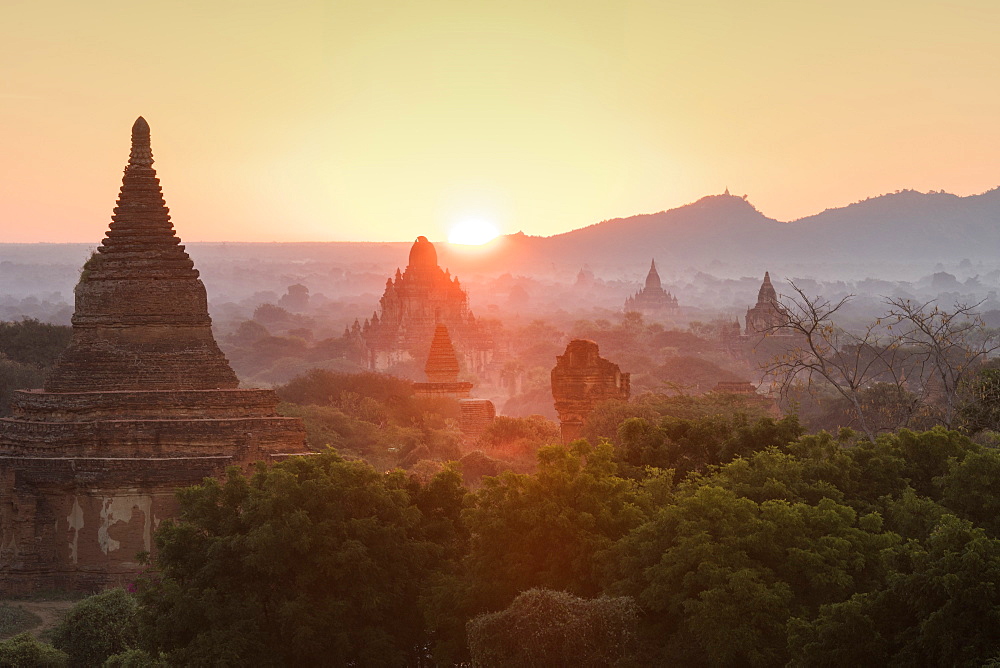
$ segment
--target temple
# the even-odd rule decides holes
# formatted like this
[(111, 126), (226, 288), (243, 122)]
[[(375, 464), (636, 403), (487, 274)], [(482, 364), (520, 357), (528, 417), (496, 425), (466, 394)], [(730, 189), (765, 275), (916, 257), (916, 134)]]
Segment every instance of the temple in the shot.
[(627, 400), (630, 395), (630, 373), (621, 373), (619, 366), (600, 356), (598, 345), (591, 340), (576, 339), (569, 343), (563, 355), (557, 357), (557, 363), (551, 372), (551, 385), (555, 408), (559, 418), (563, 443), (582, 437), (584, 425), (597, 403), (611, 399)]
[(456, 399), (469, 398), (473, 383), (458, 380), (460, 366), (446, 326), (438, 324), (436, 328), (424, 370), (428, 382), (413, 384), (415, 395), (426, 397), (446, 397)]
[(428, 382), (413, 383), (415, 396), (434, 398), (439, 397), (458, 399), (460, 408), (459, 429), (466, 444), (473, 444), (493, 421), (496, 414), (494, 405), (490, 400), (469, 398), (474, 383), (458, 380), (460, 366), (446, 326), (439, 324), (436, 328), (424, 370)]
[(359, 330), (363, 344), (366, 366), (373, 370), (386, 370), (395, 363), (426, 356), (438, 324), (446, 326), (458, 352), (466, 363), (466, 368), (474, 372), (483, 371), (492, 359), (493, 339), (488, 329), (478, 322), (468, 307), (468, 297), (457, 279), (439, 266), (435, 247), (425, 237), (419, 236), (411, 247), (408, 264), (403, 273), (397, 268), (394, 278), (389, 278), (377, 312)]
[(624, 312), (638, 312), (650, 317), (665, 316), (676, 314), (679, 309), (678, 300), (669, 292), (664, 290), (653, 259), (643, 287), (640, 291), (625, 299)]
[(766, 334), (770, 336), (786, 336), (792, 333), (781, 328), (788, 323), (788, 314), (778, 301), (776, 292), (769, 277), (769, 272), (765, 272), (764, 280), (759, 291), (756, 305), (748, 308), (745, 318), (745, 325), (744, 336), (748, 337)]
[(113, 218), (102, 244), (84, 266), (75, 293), (72, 341), (40, 390), (14, 392), (11, 418), (0, 419), (0, 591), (22, 594), (40, 589), (92, 590), (130, 580), (141, 568), (136, 554), (153, 550), (152, 533), (161, 520), (177, 513), (175, 490), (223, 472), (227, 466), (274, 460), (305, 452), (305, 432), (300, 420), (277, 415), (277, 397), (272, 390), (237, 389), (238, 379), (213, 338), (204, 285), (175, 233), (154, 169), (147, 122), (140, 117), (132, 127), (132, 148)]

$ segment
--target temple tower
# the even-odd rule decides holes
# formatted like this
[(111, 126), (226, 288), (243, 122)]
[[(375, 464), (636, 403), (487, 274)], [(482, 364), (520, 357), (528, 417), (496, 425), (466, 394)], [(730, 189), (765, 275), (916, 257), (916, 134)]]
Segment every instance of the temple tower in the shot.
[(468, 305), (468, 297), (458, 279), (439, 266), (436, 250), (431, 242), (420, 235), (410, 249), (408, 263), (404, 271), (397, 269), (393, 278), (387, 279), (384, 293), (379, 302), (379, 308), (363, 332), (363, 339), (366, 352), (366, 365), (373, 370), (385, 370), (395, 363), (411, 359), (422, 359), (427, 353), (437, 326), (441, 323), (447, 327), (458, 355), (466, 361), (466, 368), (473, 372), (483, 372), (492, 359), (495, 344), (489, 330), (476, 320)]
[(140, 117), (132, 128), (132, 148), (112, 222), (102, 245), (85, 265), (77, 288), (72, 343), (56, 364), (43, 389), (15, 392), (11, 418), (0, 419), (0, 592), (23, 593), (43, 589), (92, 590), (129, 581), (141, 568), (135, 555), (153, 550), (152, 533), (161, 520), (176, 514), (175, 490), (221, 473), (229, 466), (305, 453), (305, 431), (299, 419), (279, 417), (273, 390), (236, 389), (239, 382), (213, 338), (204, 285), (175, 233), (152, 164), (148, 124)]
[(659, 275), (656, 269), (654, 258), (651, 264), (644, 286), (641, 290), (625, 300), (624, 312), (639, 312), (646, 316), (657, 317), (673, 315), (679, 310), (678, 300), (669, 292), (663, 289)]
[(148, 123), (140, 116), (132, 128), (132, 148), (112, 221), (101, 245), (85, 265), (75, 292), (72, 342), (44, 385), (48, 392), (173, 389), (199, 390), (236, 388), (239, 382), (213, 337), (205, 287), (172, 226), (153, 165)]
[(460, 366), (446, 326), (439, 324), (436, 328), (425, 367), (426, 383), (413, 383), (416, 396), (435, 397), (446, 397), (461, 399), (469, 397), (472, 386), (472, 382), (462, 382), (458, 381)]
[(769, 272), (765, 272), (765, 276), (759, 291), (756, 305), (748, 308), (745, 318), (745, 327), (744, 336), (748, 337), (764, 335), (775, 336), (786, 336), (791, 333), (780, 328), (788, 322), (788, 313), (781, 305), (778, 300), (776, 291), (771, 282)]
[(597, 342), (577, 338), (569, 343), (564, 354), (556, 357), (557, 363), (551, 373), (551, 385), (555, 406), (560, 422), (563, 442), (567, 443), (581, 437), (588, 417), (597, 404), (608, 399), (627, 399), (630, 395), (630, 373), (621, 373), (619, 366), (600, 356)]

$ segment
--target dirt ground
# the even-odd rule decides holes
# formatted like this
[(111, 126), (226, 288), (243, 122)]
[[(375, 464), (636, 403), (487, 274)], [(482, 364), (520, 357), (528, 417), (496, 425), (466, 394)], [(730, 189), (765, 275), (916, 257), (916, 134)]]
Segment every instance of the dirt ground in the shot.
[(79, 599), (72, 600), (39, 601), (17, 600), (0, 600), (0, 604), (6, 604), (12, 607), (19, 607), (35, 615), (41, 619), (39, 623), (26, 630), (36, 637), (57, 625), (63, 616)]

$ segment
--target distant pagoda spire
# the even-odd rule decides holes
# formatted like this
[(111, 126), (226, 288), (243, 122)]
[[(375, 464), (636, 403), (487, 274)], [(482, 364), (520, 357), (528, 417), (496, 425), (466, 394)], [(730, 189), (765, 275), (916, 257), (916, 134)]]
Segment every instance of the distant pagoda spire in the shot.
[(174, 231), (153, 164), (148, 123), (140, 116), (132, 126), (131, 149), (109, 230), (93, 256), (86, 262), (75, 290), (74, 339), (45, 382), (46, 391), (62, 392), (73, 391), (235, 388), (239, 382), (213, 337), (205, 288), (191, 260)]
[(661, 280), (656, 269), (654, 258), (651, 262), (651, 266), (645, 281), (645, 288), (648, 290), (662, 290)]
[(777, 298), (776, 291), (772, 284), (768, 273), (766, 270), (763, 282), (759, 291), (758, 298), (758, 304), (769, 303), (773, 303), (777, 302)]
[(446, 326), (438, 323), (435, 330), (425, 368), (425, 373), (429, 382), (434, 383), (452, 383), (457, 382), (460, 368), (457, 357)]

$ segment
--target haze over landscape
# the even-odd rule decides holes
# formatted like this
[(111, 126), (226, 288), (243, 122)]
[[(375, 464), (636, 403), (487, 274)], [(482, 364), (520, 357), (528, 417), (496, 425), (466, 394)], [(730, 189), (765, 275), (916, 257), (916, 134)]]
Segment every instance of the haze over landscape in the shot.
[(1000, 666), (1000, 88), (1000, 5), (985, 0), (821, 3), (628, 0), (616, 3), (341, 0), (39, 3), (16, 0), (0, 7), (0, 619), (0, 666), (545, 666), (604, 667)]
[(0, 166), (0, 213), (6, 242), (91, 242), (99, 237), (108, 212), (103, 194), (115, 188), (122, 128), (143, 113), (157, 132), (156, 158), (167, 176), (175, 219), (188, 223), (188, 241), (408, 241), (421, 234), (438, 241), (465, 218), (489, 220), (502, 232), (548, 236), (612, 218), (671, 209), (730, 187), (775, 220), (790, 221), (873, 196), (908, 188), (974, 195), (996, 187), (1000, 144), (993, 124), (1000, 108), (999, 63), (992, 29), (1000, 15), (993, 2), (848, 2), (794, 6), (775, 0), (749, 4), (717, 0), (693, 4), (646, 2), (475, 3), (431, 0), (419, 2), (181, 2), (163, 6), (113, 2), (7, 3), (0, 31), (4, 143)]

